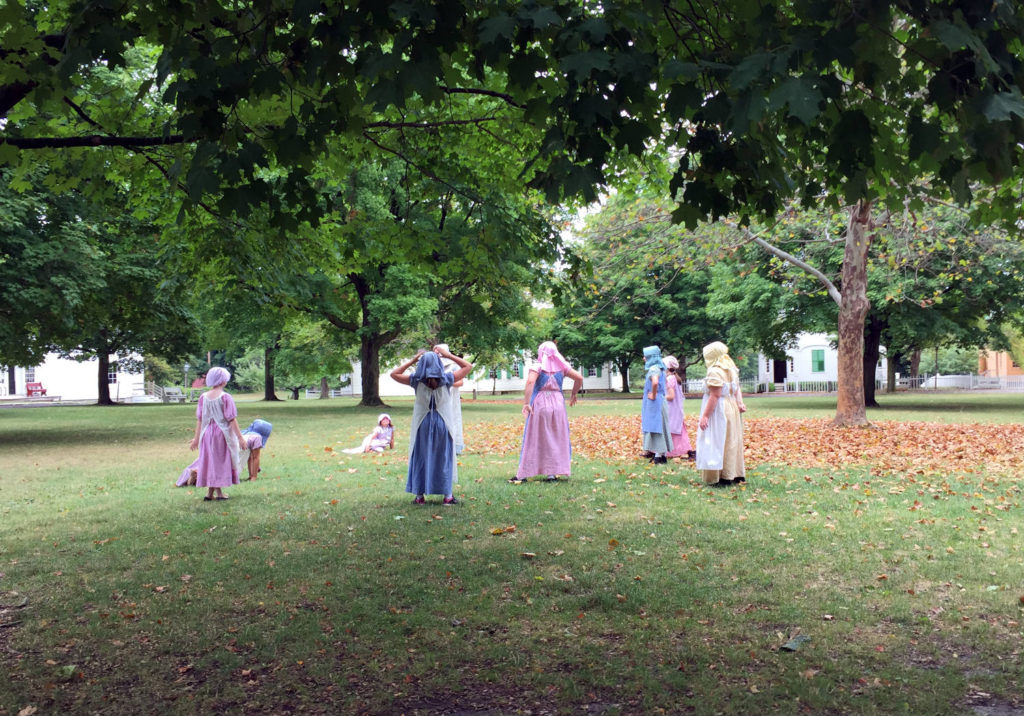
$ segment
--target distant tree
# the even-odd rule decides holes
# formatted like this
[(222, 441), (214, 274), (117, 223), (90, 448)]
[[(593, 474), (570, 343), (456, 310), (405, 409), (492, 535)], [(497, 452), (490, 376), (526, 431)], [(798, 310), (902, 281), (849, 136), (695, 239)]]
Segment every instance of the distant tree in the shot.
[(583, 242), (580, 252), (589, 262), (591, 274), (580, 277), (556, 297), (556, 313), (553, 329), (565, 354), (583, 364), (592, 365), (608, 362), (616, 366), (621, 374), (623, 392), (629, 392), (628, 368), (640, 359), (644, 345), (659, 344), (664, 354), (675, 353), (682, 367), (700, 360), (702, 346), (724, 337), (722, 324), (709, 316), (705, 308), (711, 275), (693, 233), (671, 221), (670, 209), (665, 202), (621, 194), (610, 197), (601, 210), (588, 216), (581, 234)]
[(89, 211), (88, 201), (76, 192), (53, 193), (44, 186), (43, 171), (32, 175), (26, 187), (16, 191), (11, 185), (12, 170), (0, 169), (0, 362), (9, 365), (37, 365), (54, 348), (60, 336), (74, 330), (91, 293), (100, 290), (105, 285), (102, 269), (103, 257), (98, 248), (96, 226), (81, 220)]
[[(868, 405), (875, 405), (875, 370), (881, 345), (885, 345), (892, 363), (926, 346), (955, 345), (964, 348), (1006, 343), (1000, 326), (1018, 321), (1024, 301), (1024, 247), (996, 227), (977, 227), (964, 212), (938, 203), (920, 211), (891, 214), (883, 225), (875, 227), (872, 255), (865, 265), (866, 296), (870, 304), (863, 327), (863, 394)], [(730, 320), (767, 354), (777, 354), (802, 331), (826, 331), (835, 324), (843, 285), (844, 220), (834, 213), (793, 210), (776, 224), (764, 230), (753, 243), (736, 233), (737, 248), (731, 261), (716, 269), (711, 292), (711, 313)], [(763, 250), (773, 255), (765, 262)]]

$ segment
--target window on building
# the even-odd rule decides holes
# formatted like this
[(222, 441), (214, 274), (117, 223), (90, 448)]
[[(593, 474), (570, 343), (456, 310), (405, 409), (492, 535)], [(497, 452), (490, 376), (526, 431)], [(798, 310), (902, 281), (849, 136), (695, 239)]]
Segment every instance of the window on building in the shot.
[(498, 370), (493, 368), (488, 371), (488, 378), (492, 379), (496, 379), (498, 376)]
[(35, 367), (27, 367), (25, 370), (25, 382), (28, 383), (32, 382), (36, 382)]
[(109, 365), (108, 369), (107, 378), (108, 384), (117, 384), (117, 367), (116, 363)]
[(516, 378), (521, 378), (521, 364), (517, 362), (512, 365), (511, 373), (511, 377)]
[(597, 368), (595, 367), (589, 367), (586, 372), (586, 377), (597, 377), (598, 375)]
[(824, 349), (813, 349), (811, 358), (812, 368), (811, 366), (812, 373), (823, 373), (825, 370), (825, 353)]

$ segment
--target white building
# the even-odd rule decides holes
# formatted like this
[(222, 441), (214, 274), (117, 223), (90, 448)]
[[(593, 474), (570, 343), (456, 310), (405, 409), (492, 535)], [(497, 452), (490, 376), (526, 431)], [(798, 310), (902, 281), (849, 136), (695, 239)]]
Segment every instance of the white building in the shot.
[[(496, 369), (476, 366), (460, 390), (463, 395), (469, 395), (475, 390), (478, 397), (513, 393), (522, 394), (525, 388), (527, 375), (530, 368), (536, 361), (534, 356), (528, 356), (511, 365)], [(621, 390), (622, 381), (619, 372), (615, 367), (606, 364), (601, 366), (583, 367), (575, 367), (584, 377), (583, 391), (608, 392)], [(391, 367), (385, 369), (382, 366), (379, 379), (379, 396), (384, 397), (413, 397), (413, 390), (408, 386), (396, 382), (390, 376)], [(359, 361), (353, 363), (353, 373), (349, 376), (341, 376), (350, 378), (350, 384), (341, 391), (344, 395), (362, 396)], [(569, 390), (573, 382), (567, 381), (562, 384), (564, 389)]]
[[(6, 367), (0, 369), (0, 398), (12, 399), (27, 397), (26, 386), (30, 383), (41, 383), (47, 398), (65, 401), (98, 401), (98, 363), (96, 359), (80, 362), (51, 353), (46, 356), (42, 364), (32, 367), (16, 367), (13, 394), (8, 383), (8, 371)], [(110, 356), (111, 369), (107, 377), (111, 399), (115, 401), (124, 400), (143, 387), (145, 374), (120, 371), (115, 356)]]
[[(837, 350), (832, 346), (832, 339), (828, 334), (820, 333), (799, 334), (794, 344), (787, 348), (783, 358), (772, 358), (759, 353), (758, 360), (758, 385), (774, 385), (774, 390), (788, 390), (835, 391), (838, 378)], [(886, 361), (883, 354), (876, 366), (876, 379), (886, 379)]]

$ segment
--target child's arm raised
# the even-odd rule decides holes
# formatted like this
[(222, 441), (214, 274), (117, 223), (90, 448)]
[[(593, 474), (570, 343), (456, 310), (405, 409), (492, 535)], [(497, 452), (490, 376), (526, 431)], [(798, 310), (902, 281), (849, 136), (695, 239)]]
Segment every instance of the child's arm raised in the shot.
[(453, 354), (446, 348), (440, 346), (435, 346), (434, 351), (443, 358), (450, 359), (459, 366), (459, 370), (455, 371), (453, 380), (456, 382), (463, 380), (472, 370), (474, 366), (460, 357)]
[(397, 367), (390, 372), (390, 377), (397, 382), (406, 385), (411, 385), (410, 376), (404, 374), (406, 370), (418, 362), (419, 358), (425, 353), (425, 349), (420, 349), (414, 356)]

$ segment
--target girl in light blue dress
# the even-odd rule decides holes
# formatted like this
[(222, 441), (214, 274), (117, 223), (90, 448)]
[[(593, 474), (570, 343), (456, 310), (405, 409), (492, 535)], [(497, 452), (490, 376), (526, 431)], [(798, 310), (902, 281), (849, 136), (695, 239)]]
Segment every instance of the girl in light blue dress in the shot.
[(651, 461), (656, 464), (667, 464), (665, 453), (671, 452), (674, 446), (670, 431), (669, 420), (665, 398), (666, 383), (664, 363), (658, 346), (650, 346), (643, 349), (646, 374), (641, 416), (643, 436), (643, 450), (653, 454)]

